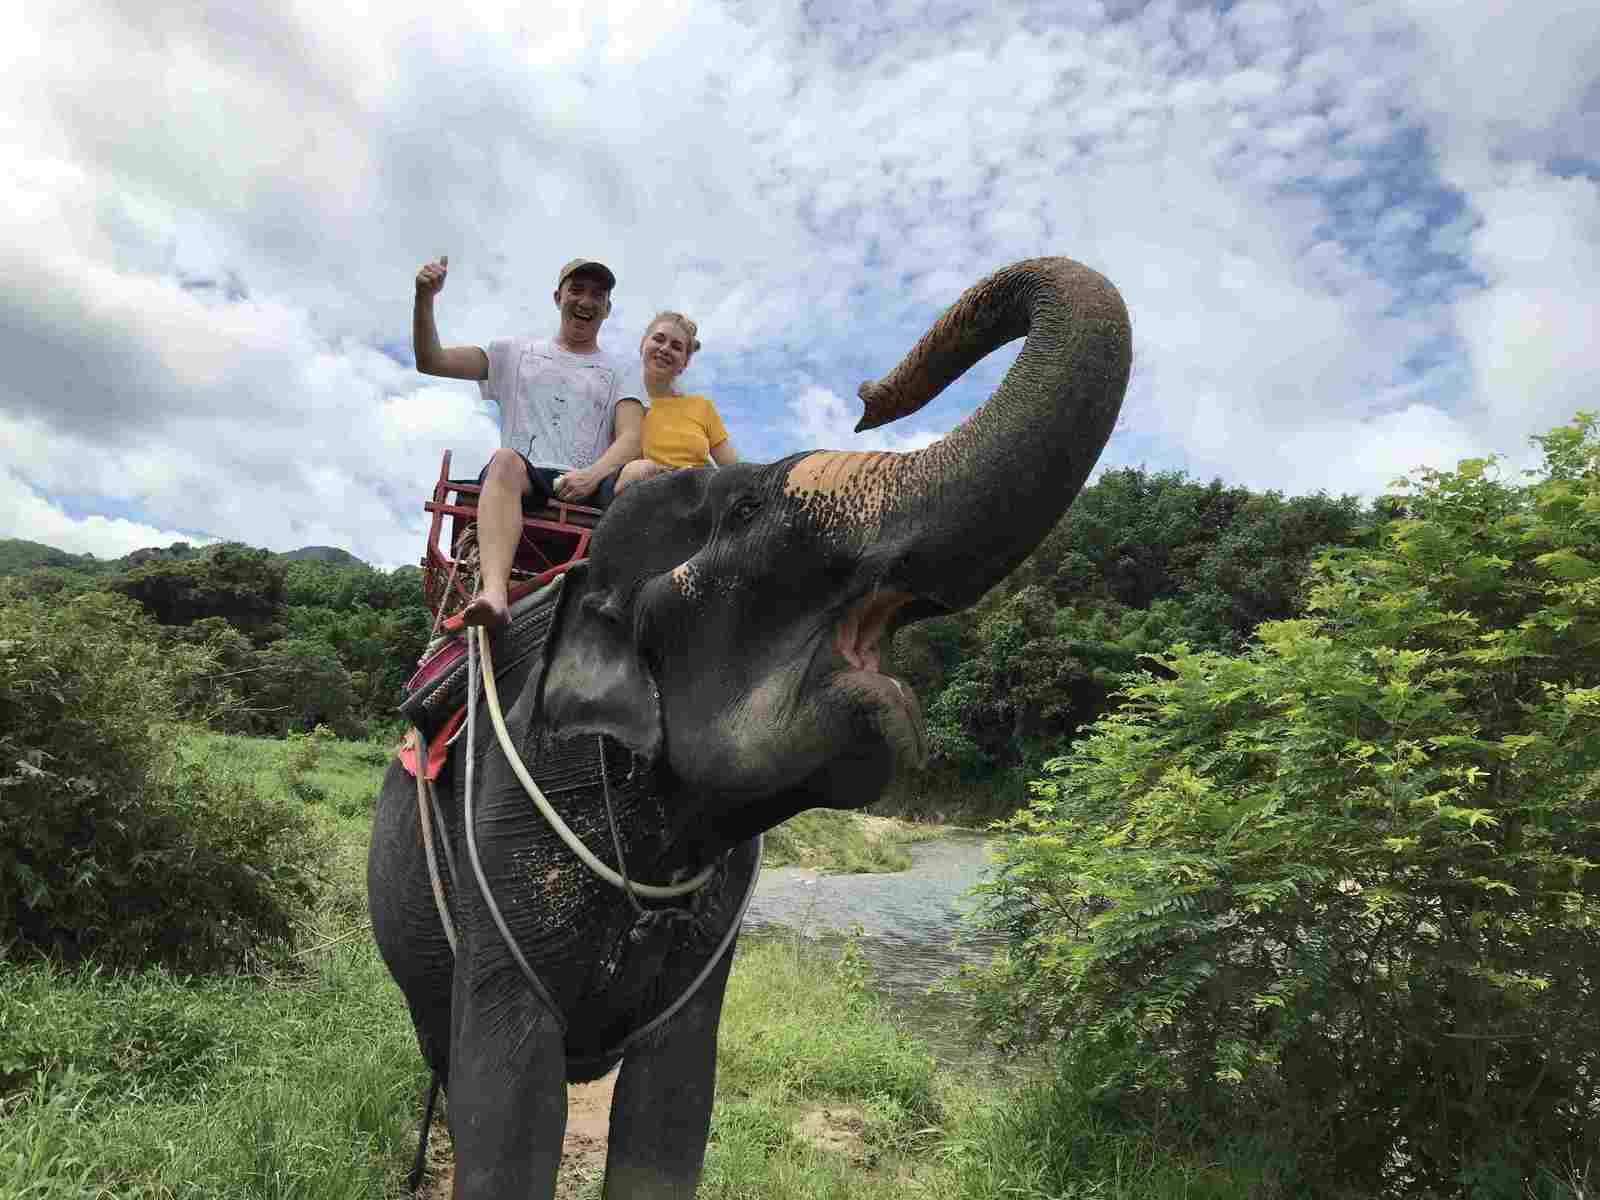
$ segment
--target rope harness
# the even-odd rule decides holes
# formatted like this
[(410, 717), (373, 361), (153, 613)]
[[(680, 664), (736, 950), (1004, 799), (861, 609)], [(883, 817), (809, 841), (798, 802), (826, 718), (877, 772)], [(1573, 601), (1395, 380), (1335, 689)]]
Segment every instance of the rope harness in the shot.
[[(595, 856), (552, 807), (522, 761), (506, 727), (494, 678), (492, 653), (482, 627), (469, 627), (467, 662), (469, 680), (466, 724), (464, 821), (469, 862), (490, 916), (527, 982), (546, 1003), (565, 1034), (566, 1021), (522, 953), (510, 931), (483, 870), (477, 847), (474, 793), (476, 726), (476, 701), (479, 685), (479, 654), (483, 660), (482, 685), (489, 713), (502, 753), (535, 806), (561, 840), (596, 876), (625, 893), (638, 915), (647, 913), (639, 899), (672, 899), (696, 892), (715, 875), (718, 864), (710, 864), (687, 881), (669, 885), (644, 884), (628, 876), (601, 739), (596, 736), (607, 819), (620, 871), (611, 869)], [(416, 774), (419, 819), (433, 899), (453, 954), (458, 953), (458, 936), (445, 894), (438, 863), (438, 846), (443, 844), (452, 889), (457, 885), (456, 863), (426, 773), (419, 769)], [(759, 871), (759, 862), (736, 917), (707, 965), (683, 996), (645, 1027), (618, 1043), (617, 1051), (677, 1011), (690, 998), (731, 941), (751, 898)], [(426, 740), (420, 727), (415, 728), (419, 742)]]
[[(480, 895), (503, 942), (532, 992), (544, 1003), (564, 1038), (569, 1025), (552, 995), (529, 964), (505, 920), (482, 867), (477, 845), (474, 794), (476, 715), (481, 655), (484, 697), (496, 737), (510, 767), (539, 812), (561, 840), (591, 872), (626, 895), (640, 923), (652, 916), (639, 899), (672, 899), (698, 892), (715, 874), (719, 864), (710, 864), (687, 881), (668, 885), (645, 884), (629, 878), (612, 799), (602, 738), (596, 737), (607, 820), (619, 869), (614, 871), (595, 856), (552, 807), (526, 767), (506, 728), (495, 681), (493, 656), (483, 627), (467, 627), (467, 700), (463, 823), (468, 857)], [(438, 846), (442, 844), (452, 890), (458, 887), (457, 865), (425, 769), (427, 739), (420, 725), (415, 727), (419, 757), (416, 774), (418, 814), (433, 900), (453, 956), (458, 954), (458, 932), (448, 904), (438, 864)], [(568, 1062), (597, 1063), (615, 1059), (674, 1016), (695, 995), (729, 949), (742, 924), (760, 875), (762, 839), (757, 838), (755, 867), (737, 909), (713, 952), (684, 991), (666, 1008), (604, 1052)], [(435, 1072), (430, 1084), (416, 1160), (409, 1182), (414, 1192), (419, 1184), (440, 1079)]]

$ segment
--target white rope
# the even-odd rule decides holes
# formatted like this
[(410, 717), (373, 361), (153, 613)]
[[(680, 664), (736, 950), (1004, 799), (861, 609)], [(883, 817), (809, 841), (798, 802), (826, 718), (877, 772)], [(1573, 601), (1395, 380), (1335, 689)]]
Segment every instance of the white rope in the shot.
[[(483, 667), (481, 675), (488, 703), (488, 710), (500, 745), (508, 763), (541, 814), (569, 849), (594, 873), (613, 886), (652, 899), (671, 899), (691, 893), (702, 887), (714, 874), (715, 865), (709, 865), (688, 881), (671, 885), (651, 885), (632, 880), (624, 881), (623, 877), (594, 856), (548, 802), (523, 763), (506, 729), (498, 698), (494, 667), (488, 639), (481, 626), (471, 626), (468, 637), (475, 635)], [(469, 721), (473, 707), (469, 692)], [(469, 665), (472, 660), (469, 645)]]
[(473, 652), (473, 642), (470, 636), (467, 643), (468, 687), (466, 764), (463, 816), (468, 857), (486, 907), (508, 951), (512, 956), (535, 995), (543, 1001), (564, 1037), (568, 1027), (566, 1017), (548, 990), (531, 967), (511, 931), (494, 897), (481, 863), (477, 848), (474, 803), (475, 720), (478, 665)]

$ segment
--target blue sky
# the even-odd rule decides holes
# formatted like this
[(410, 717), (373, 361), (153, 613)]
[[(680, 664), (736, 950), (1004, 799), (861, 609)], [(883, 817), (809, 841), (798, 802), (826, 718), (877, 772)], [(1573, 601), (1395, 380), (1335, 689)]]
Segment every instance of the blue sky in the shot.
[(555, 329), (551, 287), (558, 264), (581, 253), (608, 261), (620, 279), (602, 344), (631, 357), (650, 314), (670, 306), (698, 319), (704, 348), (683, 382), (712, 394), (743, 457), (765, 460), (810, 447), (911, 449), (938, 437), (984, 399), (1014, 354), (1002, 350), (911, 421), (855, 436), (856, 384), (885, 372), (962, 290), (999, 265), (1043, 253), (1075, 256), (1118, 283), (1134, 316), (1135, 370), (1122, 422), (1103, 459), (1282, 490), (1375, 493), (1408, 468), (1493, 452), (1524, 459), (1528, 437), (1600, 402), (1600, 15), (1593, 3), (1058, 4), (593, 2), (558, 14), (503, 4), (288, 6), (266, 1), (249, 7), (179, 6), (150, 17), (118, 3), (29, 7), (7, 47), (0, 115), (16, 178), (1, 199), (0, 533), (108, 556), (182, 537), (236, 539), (277, 549), (326, 542), (387, 566), (416, 559), (423, 492), (446, 445), (474, 465), (496, 445), (495, 423), (471, 386), (417, 376), (408, 357), (412, 277), (423, 260), (448, 252), (452, 273), (437, 310), (447, 344)]

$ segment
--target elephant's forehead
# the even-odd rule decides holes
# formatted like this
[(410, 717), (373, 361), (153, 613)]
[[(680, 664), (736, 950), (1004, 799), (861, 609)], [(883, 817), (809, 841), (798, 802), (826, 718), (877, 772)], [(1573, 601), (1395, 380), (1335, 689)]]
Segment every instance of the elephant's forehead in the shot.
[(898, 491), (905, 455), (888, 452), (861, 452), (819, 451), (803, 458), (792, 466), (785, 481), (785, 493), (799, 502), (800, 508), (824, 525), (842, 524), (869, 528), (877, 522)]

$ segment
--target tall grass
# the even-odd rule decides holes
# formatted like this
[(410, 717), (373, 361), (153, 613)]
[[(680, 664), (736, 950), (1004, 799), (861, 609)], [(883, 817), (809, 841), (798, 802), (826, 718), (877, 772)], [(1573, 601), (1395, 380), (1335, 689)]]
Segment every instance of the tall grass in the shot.
[(403, 1003), (369, 944), (333, 948), (301, 974), (203, 979), (177, 978), (158, 970), (110, 975), (88, 968), (66, 971), (44, 966), (9, 971), (0, 981), (0, 1072), (4, 1120), (0, 1122), (0, 1195), (48, 1198), (108, 1194), (142, 1198), (217, 1196), (343, 1198), (392, 1195), (424, 1075)]
[(904, 1029), (865, 985), (860, 960), (848, 952), (836, 962), (799, 937), (768, 940), (741, 949), (729, 982), (718, 1052), (718, 1097), (700, 1196), (730, 1200), (759, 1197), (775, 1200), (895, 1196), (914, 1168), (914, 1150), (935, 1136), (941, 1113), (934, 1060), (926, 1047)]
[(402, 997), (382, 966), (366, 930), (364, 859), (372, 805), (387, 746), (186, 733), (179, 755), (267, 794), (299, 798), (326, 840), (330, 855), (319, 903), (303, 917), (294, 942), (250, 972), (185, 978), (160, 969), (114, 972), (86, 965), (72, 970), (46, 964), (8, 968), (0, 977), (0, 1196), (169, 1198), (210, 1196), (343, 1198), (396, 1196), (425, 1075)]
[[(365, 931), (363, 858), (372, 793), (389, 748), (379, 743), (330, 743), (310, 751), (304, 742), (198, 735), (183, 750), (282, 794), (299, 770), (302, 797), (338, 847), (322, 903), (306, 920), (296, 947), (252, 973), (196, 978), (158, 970), (123, 972), (27, 965), (0, 973), (0, 1197), (33, 1200), (187, 1200), (202, 1197), (399, 1200), (414, 1144), (424, 1072), (405, 1006)], [(701, 1195), (706, 1200), (879, 1200), (916, 1194), (934, 1200), (1063, 1200), (1070, 1197), (1266, 1199), (1284, 1194), (1270, 1156), (1245, 1139), (1225, 1154), (1202, 1148), (1179, 1129), (1147, 1129), (1090, 1100), (1090, 1089), (1065, 1080), (1007, 1088), (941, 1069), (922, 1041), (871, 991), (858, 953), (830, 954), (797, 935), (742, 946), (730, 979), (718, 1051), (718, 1089)]]
[(764, 864), (768, 866), (798, 865), (843, 873), (879, 873), (906, 870), (913, 862), (907, 846), (937, 836), (943, 831), (938, 826), (919, 824), (852, 811), (813, 809), (798, 814), (768, 832), (764, 841)]
[(383, 772), (398, 742), (378, 737), (361, 740), (341, 740), (325, 734), (302, 734), (280, 739), (219, 734), (210, 731), (186, 730), (179, 749), (184, 757), (239, 774), (265, 793), (287, 792), (336, 816), (370, 822)]

